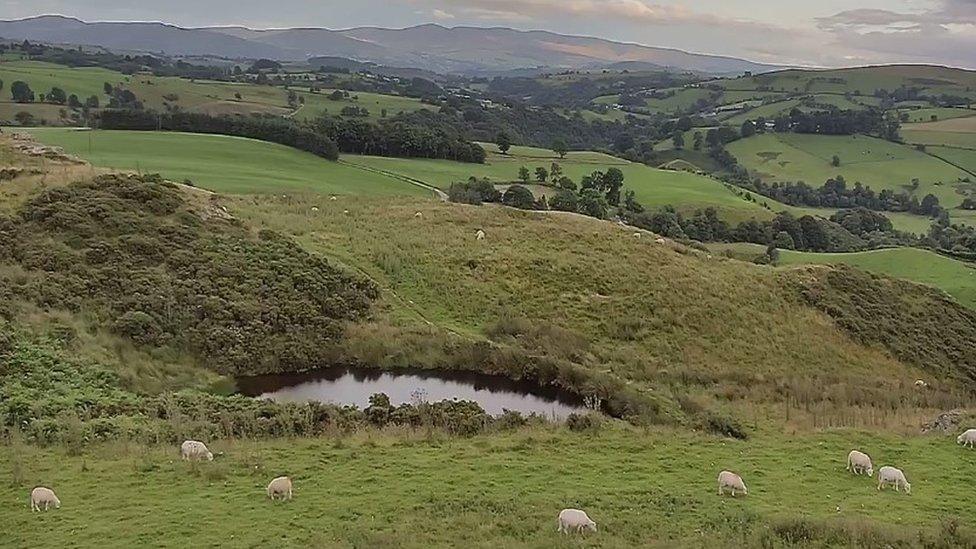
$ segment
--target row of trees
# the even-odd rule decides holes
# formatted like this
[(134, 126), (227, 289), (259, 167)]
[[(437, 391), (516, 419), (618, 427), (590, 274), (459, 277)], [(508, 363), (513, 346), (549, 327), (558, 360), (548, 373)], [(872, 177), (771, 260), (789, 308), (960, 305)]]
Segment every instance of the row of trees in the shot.
[[(869, 186), (864, 186), (858, 181), (850, 188), (842, 175), (827, 180), (822, 187), (816, 188), (802, 182), (768, 183), (758, 179), (738, 183), (741, 187), (780, 202), (794, 206), (834, 208), (850, 208), (859, 207), (879, 211), (905, 212), (934, 217), (940, 216), (943, 210), (937, 197), (928, 193), (920, 202), (917, 197), (906, 192), (897, 193), (887, 188), (877, 193)], [(918, 188), (919, 180), (913, 179), (912, 185)]]

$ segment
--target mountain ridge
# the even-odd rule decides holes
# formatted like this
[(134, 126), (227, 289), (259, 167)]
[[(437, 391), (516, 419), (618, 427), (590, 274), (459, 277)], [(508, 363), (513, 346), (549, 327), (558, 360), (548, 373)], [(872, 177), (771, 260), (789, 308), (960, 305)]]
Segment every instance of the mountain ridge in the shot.
[(112, 49), (142, 51), (175, 55), (207, 55), (232, 58), (271, 58), (284, 61), (300, 61), (319, 56), (337, 56), (390, 66), (415, 68), (444, 73), (479, 74), (530, 68), (549, 68), (555, 70), (592, 70), (623, 62), (639, 62), (674, 70), (699, 72), (719, 75), (747, 72), (765, 72), (785, 67), (754, 62), (729, 56), (689, 52), (674, 48), (649, 46), (594, 37), (566, 35), (544, 30), (520, 30), (504, 27), (444, 26), (432, 23), (397, 29), (369, 26), (335, 30), (319, 27), (305, 27), (274, 29), (254, 29), (239, 25), (199, 27), (182, 27), (162, 22), (89, 22), (65, 15), (42, 15), (25, 19), (0, 21), (0, 37), (11, 40), (27, 40), (96, 46)]

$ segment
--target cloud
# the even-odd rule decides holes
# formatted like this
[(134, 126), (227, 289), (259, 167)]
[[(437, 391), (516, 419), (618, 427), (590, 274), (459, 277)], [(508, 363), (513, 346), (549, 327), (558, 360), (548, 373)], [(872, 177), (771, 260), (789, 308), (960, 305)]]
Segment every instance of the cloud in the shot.
[(433, 9), (432, 12), (433, 17), (438, 20), (448, 20), (456, 18), (454, 15), (443, 10), (439, 9)]
[(940, 0), (928, 10), (915, 12), (899, 12), (881, 9), (861, 9), (849, 10), (816, 20), (819, 28), (831, 36), (835, 46), (883, 61), (931, 62), (972, 67), (976, 67), (976, 0)]

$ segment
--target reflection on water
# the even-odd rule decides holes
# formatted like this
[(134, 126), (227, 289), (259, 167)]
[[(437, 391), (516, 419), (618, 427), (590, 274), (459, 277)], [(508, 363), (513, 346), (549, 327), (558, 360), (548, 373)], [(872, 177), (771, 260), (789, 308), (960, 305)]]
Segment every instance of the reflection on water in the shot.
[(490, 414), (497, 415), (508, 409), (526, 414), (535, 413), (562, 419), (570, 413), (584, 411), (581, 399), (571, 393), (551, 388), (542, 388), (528, 382), (517, 382), (504, 377), (468, 372), (400, 369), (393, 373), (367, 368), (334, 367), (300, 374), (282, 374), (237, 378), (238, 390), (244, 395), (286, 402), (299, 402), (316, 401), (344, 405), (367, 406), (369, 397), (376, 393), (385, 393), (394, 405), (415, 402), (418, 397), (430, 402), (455, 399), (475, 401)]

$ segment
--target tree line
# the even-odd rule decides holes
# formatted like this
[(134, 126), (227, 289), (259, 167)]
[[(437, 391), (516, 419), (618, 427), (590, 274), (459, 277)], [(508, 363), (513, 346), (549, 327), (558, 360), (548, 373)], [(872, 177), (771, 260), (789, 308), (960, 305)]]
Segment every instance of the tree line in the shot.
[[(804, 182), (778, 182), (768, 183), (758, 179), (740, 182), (738, 186), (780, 202), (793, 206), (833, 208), (852, 208), (859, 207), (877, 211), (905, 212), (939, 218), (943, 211), (938, 198), (932, 194), (928, 194), (920, 201), (917, 197), (906, 192), (897, 193), (887, 188), (877, 193), (869, 186), (865, 186), (857, 182), (850, 188), (842, 175), (827, 180), (820, 188), (810, 186)], [(920, 183), (914, 178), (912, 185), (917, 187)]]

